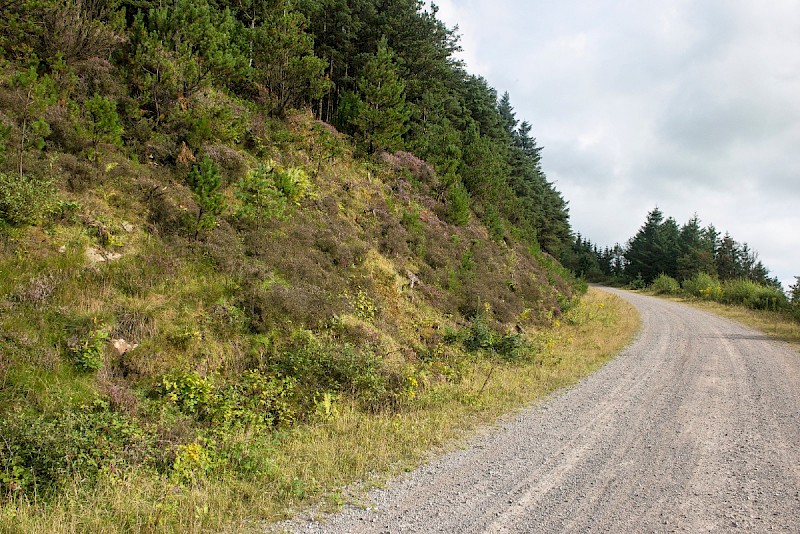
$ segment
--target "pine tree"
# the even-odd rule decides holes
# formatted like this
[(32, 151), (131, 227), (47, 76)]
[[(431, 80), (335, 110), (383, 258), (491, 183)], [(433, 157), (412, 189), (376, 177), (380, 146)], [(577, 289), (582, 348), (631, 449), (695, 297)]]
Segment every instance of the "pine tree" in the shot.
[(218, 166), (206, 155), (202, 160), (191, 168), (186, 181), (193, 192), (193, 196), (198, 206), (198, 211), (194, 226), (195, 238), (203, 230), (212, 229), (216, 224), (216, 217), (224, 211), (225, 204), (223, 195), (219, 191), (221, 183)]
[(677, 246), (677, 239), (672, 243), (677, 225), (673, 219), (664, 220), (664, 215), (659, 208), (654, 208), (647, 216), (644, 224), (629, 242), (625, 257), (628, 263), (625, 274), (630, 279), (641, 277), (644, 282), (648, 284), (654, 280), (661, 273), (669, 274), (669, 255), (675, 252), (672, 248)]
[(312, 36), (304, 31), (305, 17), (300, 13), (289, 11), (280, 11), (267, 18), (262, 25), (250, 30), (252, 47), (252, 63), (255, 73), (255, 78), (265, 91), (265, 96), (274, 115), (282, 116), (287, 109), (298, 105), (304, 101), (310, 103), (320, 98), (330, 89), (330, 83), (324, 76), (326, 62), (314, 55)]
[(800, 276), (795, 276), (795, 282), (790, 288), (790, 298), (793, 305), (800, 307)]
[(358, 107), (358, 113), (353, 121), (359, 140), (367, 152), (371, 154), (384, 150), (394, 151), (403, 147), (402, 135), (408, 130), (410, 113), (404, 94), (405, 85), (398, 75), (393, 53), (384, 36), (379, 43), (377, 53), (366, 65), (358, 83), (361, 101)]
[(720, 242), (716, 253), (715, 262), (718, 276), (722, 280), (729, 280), (741, 277), (743, 275), (741, 267), (741, 249), (738, 245), (727, 231)]
[(97, 150), (99, 143), (104, 142), (119, 145), (121, 144), (121, 136), (123, 129), (120, 118), (116, 109), (116, 102), (104, 96), (96, 94), (85, 103), (85, 111), (89, 133), (92, 140), (93, 148)]
[(505, 92), (502, 96), (498, 104), (498, 111), (500, 118), (501, 124), (511, 138), (512, 137), (517, 127), (518, 121), (515, 116), (513, 109), (510, 103), (510, 96), (508, 92)]
[(677, 260), (677, 280), (691, 279), (700, 272), (716, 276), (716, 267), (714, 263), (714, 238), (709, 238), (708, 229), (701, 228), (699, 217), (695, 214), (688, 222), (681, 227), (680, 236), (680, 255)]

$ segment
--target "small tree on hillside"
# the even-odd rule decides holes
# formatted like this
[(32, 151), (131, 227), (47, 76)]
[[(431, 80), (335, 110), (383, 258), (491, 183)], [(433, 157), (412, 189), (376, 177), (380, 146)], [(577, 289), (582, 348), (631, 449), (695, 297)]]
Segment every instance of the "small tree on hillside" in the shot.
[(195, 238), (199, 235), (200, 231), (212, 228), (216, 225), (216, 217), (223, 212), (225, 206), (223, 197), (219, 190), (221, 183), (218, 166), (206, 155), (201, 162), (197, 163), (191, 168), (187, 180), (188, 184), (192, 191), (194, 199), (198, 206), (198, 211), (194, 226)]
[(288, 11), (282, 11), (274, 14), (260, 26), (250, 30), (252, 37), (252, 59), (256, 80), (266, 92), (266, 97), (275, 115), (282, 116), (287, 109), (300, 104), (303, 100), (312, 101), (321, 98), (331, 86), (324, 74), (326, 62), (314, 55), (313, 37), (304, 31), (305, 17), (299, 13)]
[(357, 115), (353, 120), (357, 135), (368, 153), (372, 154), (383, 150), (394, 151), (403, 147), (402, 137), (408, 129), (408, 122), (411, 114), (404, 95), (405, 84), (399, 77), (393, 54), (384, 37), (378, 45), (377, 53), (366, 65), (358, 82), (358, 87), (361, 97)]
[(121, 121), (116, 109), (116, 104), (113, 100), (106, 97), (96, 94), (85, 103), (85, 111), (87, 128), (92, 141), (93, 155), (97, 158), (97, 151), (99, 144), (104, 142), (119, 145), (122, 143), (121, 136), (123, 129)]

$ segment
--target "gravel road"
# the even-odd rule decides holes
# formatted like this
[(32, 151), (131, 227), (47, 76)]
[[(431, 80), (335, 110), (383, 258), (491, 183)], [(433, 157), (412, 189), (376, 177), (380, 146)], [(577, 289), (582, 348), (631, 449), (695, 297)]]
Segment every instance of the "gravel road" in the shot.
[(558, 532), (800, 532), (800, 354), (758, 332), (684, 305), (630, 293), (613, 291), (637, 306), (644, 324), (637, 340), (613, 361), (571, 389), (562, 392), (504, 422), (463, 450), (450, 453), (366, 495), (367, 509), (349, 507), (321, 522), (298, 519), (278, 527), (293, 532), (467, 533)]

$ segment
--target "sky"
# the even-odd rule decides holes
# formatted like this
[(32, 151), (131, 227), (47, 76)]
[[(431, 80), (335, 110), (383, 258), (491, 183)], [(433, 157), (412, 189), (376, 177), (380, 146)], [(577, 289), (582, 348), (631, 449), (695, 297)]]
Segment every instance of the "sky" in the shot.
[(788, 287), (800, 273), (800, 0), (652, 0), (438, 0), (438, 17), (450, 28), (457, 26), (467, 71), (484, 77), (501, 95), (508, 90), (518, 121), (527, 120), (543, 152), (543, 170), (569, 203), (572, 228), (600, 246), (623, 244), (640, 229), (649, 211), (656, 207), (682, 225), (696, 213), (704, 226), (710, 223), (757, 251), (762, 262)]

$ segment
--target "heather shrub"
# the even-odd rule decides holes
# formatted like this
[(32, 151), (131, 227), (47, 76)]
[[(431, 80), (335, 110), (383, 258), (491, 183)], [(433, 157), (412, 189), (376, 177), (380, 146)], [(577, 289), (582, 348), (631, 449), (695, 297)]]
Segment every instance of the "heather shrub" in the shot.
[(434, 175), (434, 169), (429, 163), (406, 151), (400, 151), (393, 153), (383, 152), (380, 157), (383, 162), (391, 167), (394, 172), (407, 174), (414, 179), (420, 182), (429, 182)]
[(272, 330), (290, 324), (302, 325), (314, 328), (341, 310), (342, 302), (329, 300), (324, 289), (308, 285), (297, 285), (289, 286), (282, 282), (266, 284), (248, 282), (238, 296), (237, 306), (247, 314), (251, 331), (258, 333), (267, 333)]

